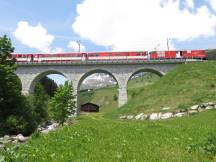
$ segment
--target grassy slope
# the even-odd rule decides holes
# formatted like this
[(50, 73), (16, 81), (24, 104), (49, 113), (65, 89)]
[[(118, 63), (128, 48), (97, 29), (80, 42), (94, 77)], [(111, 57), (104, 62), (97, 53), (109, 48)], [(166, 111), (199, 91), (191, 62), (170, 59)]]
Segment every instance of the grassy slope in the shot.
[(83, 117), (80, 118), (77, 123), (70, 126), (66, 126), (48, 134), (49, 135), (41, 135), (32, 139), (26, 144), (21, 146), (19, 153), (19, 158), (16, 160), (26, 162), (32, 161), (45, 162), (49, 161), (56, 162), (62, 161), (103, 162), (101, 161), (110, 162), (116, 162), (120, 161), (125, 162), (132, 162), (130, 161), (139, 162), (145, 161), (152, 162), (160, 161), (169, 162), (190, 162), (211, 161), (205, 153), (196, 151), (189, 153), (186, 149), (189, 145), (203, 143), (206, 139), (209, 132), (216, 132), (215, 123), (216, 125), (216, 110), (202, 113), (194, 116), (155, 122), (147, 121), (121, 121), (101, 118), (93, 116)]
[(112, 116), (119, 114), (136, 114), (140, 112), (145, 112), (147, 113), (160, 111), (162, 107), (169, 107), (173, 110), (188, 107), (195, 104), (211, 101), (216, 101), (216, 62), (204, 62), (202, 63), (191, 63), (183, 65), (179, 65), (165, 76), (160, 79), (153, 84), (139, 89), (135, 89), (133, 93), (135, 93), (133, 99), (129, 101), (126, 105), (109, 114)]

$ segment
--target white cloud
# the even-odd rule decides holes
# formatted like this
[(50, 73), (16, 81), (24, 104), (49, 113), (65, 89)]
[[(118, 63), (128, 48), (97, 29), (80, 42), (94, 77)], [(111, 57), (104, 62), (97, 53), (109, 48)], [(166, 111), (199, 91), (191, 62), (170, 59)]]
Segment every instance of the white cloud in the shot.
[(40, 51), (41, 52), (49, 53), (51, 50), (50, 51), (50, 46), (52, 43), (54, 39), (54, 36), (50, 34), (48, 34), (46, 29), (39, 23), (37, 26), (33, 26), (29, 25), (29, 23), (25, 21), (20, 21), (18, 24), (16, 29), (14, 33), (15, 37), (20, 41), (21, 41), (22, 44), (26, 45), (31, 48), (34, 48)]
[(185, 3), (186, 7), (194, 9), (192, 8), (196, 7), (194, 5), (194, 0), (185, 0)]
[[(103, 0), (86, 0), (77, 6), (77, 11), (78, 15), (75, 20), (72, 26), (73, 30), (82, 37), (90, 40), (99, 45), (108, 46), (113, 48), (113, 50), (152, 50), (156, 47), (158, 49), (166, 49), (166, 39), (169, 38), (175, 39), (178, 41), (182, 41), (191, 40), (195, 38), (214, 36), (216, 33), (215, 29), (216, 25), (216, 15), (210, 13), (209, 9), (204, 5), (198, 8), (194, 8), (192, 13), (188, 7), (194, 7), (193, 1), (187, 0), (187, 7), (180, 9), (180, 0), (153, 0), (149, 1), (145, 0)], [(171, 43), (172, 48), (174, 48), (172, 42)]]
[(56, 47), (58, 48), (51, 49), (50, 52), (53, 53), (60, 53), (64, 52), (64, 49), (60, 48)]
[(210, 4), (213, 10), (214, 9), (216, 12), (216, 0), (209, 0)]
[[(78, 42), (74, 41), (70, 41), (67, 47), (71, 49), (75, 52), (78, 52), (79, 51), (79, 47)], [(80, 51), (85, 51), (85, 46), (81, 44), (80, 45)]]

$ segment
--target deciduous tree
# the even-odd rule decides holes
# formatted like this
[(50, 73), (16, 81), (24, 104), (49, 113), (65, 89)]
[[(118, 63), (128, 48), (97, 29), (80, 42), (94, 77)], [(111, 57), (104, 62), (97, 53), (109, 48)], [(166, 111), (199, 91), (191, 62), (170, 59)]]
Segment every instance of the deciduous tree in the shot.
[(71, 83), (67, 82), (64, 83), (66, 84), (58, 86), (56, 93), (55, 91), (54, 97), (52, 97), (49, 104), (50, 110), (50, 114), (53, 119), (61, 124), (63, 124), (70, 115), (75, 112), (75, 99), (74, 101), (75, 96), (73, 94), (73, 88)]

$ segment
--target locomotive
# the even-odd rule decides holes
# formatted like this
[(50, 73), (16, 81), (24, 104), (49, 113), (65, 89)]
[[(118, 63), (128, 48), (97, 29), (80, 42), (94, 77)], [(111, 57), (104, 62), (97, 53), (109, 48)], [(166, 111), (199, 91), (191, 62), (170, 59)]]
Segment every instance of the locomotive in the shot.
[(52, 62), (67, 62), (86, 61), (111, 61), (116, 60), (114, 61), (133, 60), (141, 60), (145, 61), (156, 60), (161, 60), (182, 59), (191, 59), (195, 60), (199, 59), (202, 60), (207, 58), (207, 55), (205, 50), (194, 50), (176, 51), (172, 50), (174, 51), (149, 51), (151, 52), (146, 51), (116, 52), (91, 52), (71, 53), (67, 53), (45, 54), (12, 54), (12, 57), (16, 59), (17, 62), (30, 62), (34, 63), (39, 62), (45, 62), (49, 63)]

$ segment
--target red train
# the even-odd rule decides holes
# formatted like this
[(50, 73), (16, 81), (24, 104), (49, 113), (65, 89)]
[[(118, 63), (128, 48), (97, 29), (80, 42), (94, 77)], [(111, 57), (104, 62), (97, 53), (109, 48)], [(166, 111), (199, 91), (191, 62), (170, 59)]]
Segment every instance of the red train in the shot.
[(123, 60), (156, 60), (177, 59), (206, 59), (207, 57), (205, 50), (189, 50), (185, 51), (155, 51), (147, 52), (149, 51), (129, 52), (99, 52), (79, 53), (67, 53), (47, 54), (13, 54), (12, 57), (16, 59), (17, 62), (60, 62), (81, 61), (102, 61)]

